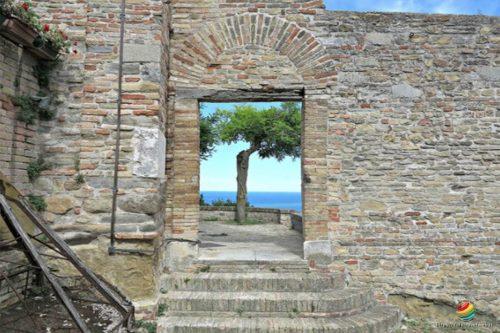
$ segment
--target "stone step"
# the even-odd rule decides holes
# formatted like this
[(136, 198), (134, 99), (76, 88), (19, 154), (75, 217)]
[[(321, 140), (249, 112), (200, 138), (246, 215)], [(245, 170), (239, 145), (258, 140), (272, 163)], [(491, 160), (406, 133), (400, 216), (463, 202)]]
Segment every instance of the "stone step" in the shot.
[(174, 273), (164, 276), (162, 280), (162, 290), (171, 291), (231, 291), (235, 292), (252, 291), (291, 291), (306, 292), (323, 291), (333, 289), (342, 289), (345, 285), (344, 275), (340, 273), (332, 274), (322, 274), (315, 272), (284, 272), (280, 273), (264, 272), (230, 273), (210, 273)]
[(212, 260), (209, 259), (205, 260), (195, 260), (192, 270), (196, 272), (240, 272), (238, 273), (247, 272), (309, 272), (308, 262), (305, 260), (287, 260), (283, 261), (279, 260), (230, 260), (232, 261), (224, 260)]
[(401, 316), (399, 310), (395, 307), (383, 305), (378, 305), (363, 313), (351, 316), (335, 318), (270, 318), (260, 317), (254, 318), (234, 317), (230, 318), (210, 316), (211, 317), (179, 317), (173, 316), (163, 317), (158, 320), (158, 333), (240, 333), (315, 333), (319, 332), (326, 333), (386, 333), (391, 332), (398, 327)]
[(166, 305), (167, 312), (231, 312), (235, 314), (254, 313), (267, 313), (268, 316), (287, 317), (291, 315), (312, 316), (332, 316), (349, 315), (363, 311), (374, 304), (373, 295), (370, 290), (355, 288), (347, 288), (338, 290), (319, 292), (265, 292), (261, 291), (245, 292), (226, 292), (172, 291), (165, 294), (160, 302)]

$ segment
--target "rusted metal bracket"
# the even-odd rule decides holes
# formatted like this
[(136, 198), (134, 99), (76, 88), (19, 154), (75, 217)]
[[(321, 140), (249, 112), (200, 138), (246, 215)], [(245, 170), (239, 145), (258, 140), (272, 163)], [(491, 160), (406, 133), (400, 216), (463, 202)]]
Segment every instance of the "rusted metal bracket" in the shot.
[[(57, 254), (48, 256), (58, 259), (66, 259), (81, 274), (81, 278), (89, 282), (102, 297), (108, 301), (106, 303), (115, 308), (122, 316), (121, 326), (125, 326), (130, 329), (133, 322), (134, 308), (131, 302), (125, 297), (108, 282), (88, 268), (61, 237), (47, 225), (15, 188), (4, 177), (0, 172), (0, 214), (13, 236), (26, 255), (29, 261), (29, 266), (34, 268), (38, 271), (48, 280), (58, 299), (64, 305), (72, 319), (81, 332), (86, 333), (91, 332), (75, 307), (71, 299), (58, 281), (58, 277), (47, 265), (43, 258), (45, 254), (41, 253), (31, 240), (32, 238)], [(14, 205), (22, 211), (33, 225), (39, 230), (39, 234), (32, 236), (26, 232), (13, 211), (11, 205)], [(49, 241), (41, 241), (35, 237), (44, 235)]]
[(51, 273), (45, 262), (39, 254), (37, 249), (31, 241), (27, 233), (23, 229), (14, 214), (4, 195), (0, 195), (0, 215), (11, 230), (15, 230), (17, 236), (18, 234), (22, 245), (30, 255), (35, 264), (39, 267), (49, 282), (59, 300), (63, 303), (75, 323), (83, 333), (91, 333), (87, 326), (74, 306), (71, 300), (62, 288), (58, 281)]

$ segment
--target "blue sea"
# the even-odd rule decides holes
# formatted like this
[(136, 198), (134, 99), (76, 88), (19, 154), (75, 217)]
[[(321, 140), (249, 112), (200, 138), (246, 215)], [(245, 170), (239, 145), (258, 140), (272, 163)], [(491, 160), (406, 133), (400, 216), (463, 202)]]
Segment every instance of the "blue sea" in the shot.
[[(248, 192), (248, 200), (250, 204), (255, 207), (266, 208), (293, 209), (291, 210), (302, 211), (301, 192)], [(224, 200), (229, 199), (236, 202), (236, 192), (226, 191), (201, 191), (206, 202), (211, 203), (216, 200), (220, 199)]]

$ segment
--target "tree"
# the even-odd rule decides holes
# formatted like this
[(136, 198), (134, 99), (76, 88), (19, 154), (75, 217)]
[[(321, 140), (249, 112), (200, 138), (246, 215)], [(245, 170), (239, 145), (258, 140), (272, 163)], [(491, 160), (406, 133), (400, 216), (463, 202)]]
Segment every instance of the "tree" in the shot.
[(218, 110), (214, 113), (209, 123), (215, 127), (211, 131), (220, 142), (229, 144), (241, 141), (249, 143), (249, 148), (238, 153), (236, 157), (237, 171), (237, 199), (236, 220), (241, 223), (246, 219), (247, 186), (247, 180), (250, 156), (255, 152), (262, 158), (269, 158), (273, 157), (280, 161), (286, 157), (299, 158), (301, 151), (300, 147), (301, 121), (301, 108), (299, 103), (287, 102), (278, 107), (271, 107), (261, 111), (250, 105), (244, 105), (236, 106), (234, 111)]
[(215, 114), (205, 116), (200, 116), (200, 158), (204, 160), (208, 158), (214, 153), (215, 147), (219, 142), (216, 124), (218, 120), (218, 116)]

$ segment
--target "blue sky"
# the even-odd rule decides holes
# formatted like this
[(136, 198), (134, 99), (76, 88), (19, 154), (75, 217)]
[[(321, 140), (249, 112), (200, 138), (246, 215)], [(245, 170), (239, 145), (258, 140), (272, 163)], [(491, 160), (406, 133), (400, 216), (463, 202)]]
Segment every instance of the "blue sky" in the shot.
[[(247, 186), (249, 191), (278, 192), (300, 192), (300, 159), (293, 160), (289, 157), (280, 162), (275, 159), (260, 159), (255, 152), (251, 157), (250, 162)], [(236, 191), (236, 156), (240, 151), (248, 148), (248, 144), (241, 142), (230, 145), (219, 145), (216, 151), (210, 159), (201, 162), (200, 179), (200, 191)], [(201, 113), (206, 114), (214, 113), (217, 108), (232, 110), (234, 103), (205, 103)], [(281, 103), (251, 103), (258, 108), (266, 108), (273, 105), (277, 106)]]
[(500, 15), (500, 1), (496, 0), (325, 0), (326, 8), (332, 10), (370, 11), (395, 12), (437, 13), (446, 14), (471, 14)]

